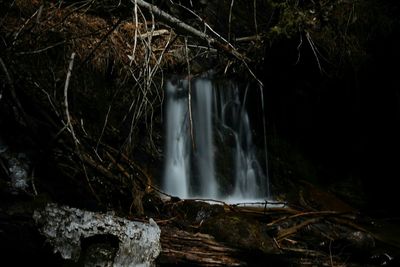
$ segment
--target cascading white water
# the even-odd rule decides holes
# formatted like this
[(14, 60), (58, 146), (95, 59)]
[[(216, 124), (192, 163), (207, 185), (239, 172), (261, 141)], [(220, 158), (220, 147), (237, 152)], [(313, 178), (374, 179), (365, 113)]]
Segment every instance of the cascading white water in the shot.
[(215, 177), (214, 160), (213, 124), (212, 119), (212, 113), (213, 87), (211, 81), (208, 79), (196, 79), (193, 83), (193, 123), (194, 131), (195, 149), (194, 153), (195, 159), (195, 167), (199, 175), (199, 190), (195, 193), (202, 197), (214, 198), (218, 197), (218, 190)]
[(247, 90), (242, 104), (240, 100), (239, 87), (235, 84), (230, 82), (224, 84), (224, 88), (219, 88), (218, 93), (216, 96), (219, 100), (220, 106), (221, 112), (218, 112), (222, 128), (228, 131), (234, 138), (234, 148), (232, 152), (234, 167), (234, 189), (229, 198), (238, 200), (253, 199), (268, 197), (268, 192), (264, 190), (266, 178), (256, 156), (256, 151), (252, 139), (251, 127), (245, 105)]
[[(268, 193), (265, 189), (266, 178), (256, 156), (256, 151), (252, 139), (251, 128), (248, 113), (240, 99), (238, 86), (232, 82), (224, 83), (223, 87), (214, 85), (210, 79), (204, 78), (199, 78), (191, 81), (193, 140), (190, 131), (190, 122), (188, 97), (189, 89), (189, 81), (176, 79), (167, 82), (166, 89), (167, 102), (166, 111), (166, 155), (164, 179), (164, 190), (168, 193), (182, 198), (197, 197), (219, 199), (233, 198), (239, 200), (262, 198), (268, 197)], [(225, 162), (222, 169), (216, 161), (217, 156), (222, 161), (230, 162), (230, 167)]]
[(188, 83), (183, 80), (176, 83), (168, 81), (166, 85), (167, 106), (166, 143), (166, 163), (164, 178), (164, 190), (169, 193), (186, 199), (189, 195), (189, 174), (190, 146), (190, 137), (188, 134), (188, 105), (186, 89)]

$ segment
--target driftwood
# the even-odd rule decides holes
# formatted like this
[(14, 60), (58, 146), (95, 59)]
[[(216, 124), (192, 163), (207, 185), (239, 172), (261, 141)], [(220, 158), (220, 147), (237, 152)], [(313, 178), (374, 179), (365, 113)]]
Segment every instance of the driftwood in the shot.
[(246, 264), (235, 257), (236, 250), (221, 243), (215, 241), (214, 237), (210, 235), (198, 233), (194, 234), (189, 232), (170, 227), (162, 227), (161, 236), (161, 240), (162, 250), (158, 260), (160, 263), (164, 264), (204, 266), (243, 266)]

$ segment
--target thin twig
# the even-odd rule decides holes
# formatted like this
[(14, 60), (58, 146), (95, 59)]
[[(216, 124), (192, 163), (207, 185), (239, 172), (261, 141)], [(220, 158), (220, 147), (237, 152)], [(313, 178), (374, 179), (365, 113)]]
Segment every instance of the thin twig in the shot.
[(123, 18), (121, 17), (112, 27), (100, 40), (92, 50), (88, 56), (83, 60), (81, 64), (82, 66), (88, 62), (98, 48), (101, 46), (108, 36), (110, 36), (114, 31), (120, 24), (122, 22)]
[(52, 100), (50, 95), (47, 91), (40, 87), (38, 83), (36, 82), (34, 82), (35, 86), (37, 86), (45, 95), (46, 93), (46, 95), (51, 106), (54, 112), (57, 116), (58, 117), (60, 117), (60, 115), (55, 106)]
[(107, 125), (109, 116), (112, 106), (112, 104), (110, 104), (107, 111), (101, 133), (98, 139), (95, 150), (96, 154), (97, 154), (98, 147), (102, 138)]
[(340, 58), (339, 62), (342, 62), (343, 58), (344, 57), (346, 52), (344, 52), (349, 50), (347, 49), (346, 48), (347, 43), (346, 40), (350, 23), (351, 18), (352, 18), (355, 11), (354, 8), (355, 8), (355, 4), (353, 2), (351, 12), (350, 10), (346, 25), (342, 39), (343, 39), (343, 45), (344, 47), (340, 50), (343, 51), (340, 56)]
[(32, 188), (35, 196), (39, 195), (38, 194), (35, 184), (35, 168), (32, 169), (31, 178)]
[(10, 88), (11, 86), (13, 90), (14, 89), (14, 85), (10, 75), (6, 66), (2, 58), (0, 56), (0, 65), (1, 65), (6, 76), (8, 82), (10, 86)]
[(73, 138), (73, 139), (78, 147), (79, 141), (76, 137), (71, 121), (70, 112), (69, 114), (68, 95), (68, 89), (72, 72), (73, 67), (74, 63), (74, 59), (76, 54), (74, 51), (71, 55), (69, 65), (65, 83), (64, 90), (64, 105), (68, 128)]
[(83, 132), (85, 135), (86, 136), (88, 136), (88, 134), (84, 127), (84, 122), (82, 118), (81, 117), (80, 124), (81, 124), (81, 128)]
[(14, 86), (14, 83), (6, 66), (2, 58), (0, 56), (0, 64), (2, 67), (5, 74), (10, 87), (10, 93), (13, 100), (17, 106), (17, 110), (15, 110), (17, 118), (18, 117), (21, 115), (19, 113), (23, 114), (22, 115), (23, 121), (21, 122), (25, 125), (28, 124), (29, 126), (30, 122), (29, 120), (28, 120), (24, 110), (18, 98), (17, 97), (16, 90)]
[(311, 224), (314, 224), (320, 221), (323, 218), (317, 217), (318, 218), (313, 218), (306, 220), (301, 223), (286, 229), (280, 230), (277, 236), (277, 240), (280, 240), (288, 236), (292, 235), (296, 233), (301, 229)]
[(153, 68), (151, 73), (150, 74), (151, 79), (155, 74), (157, 70), (158, 70), (161, 64), (161, 62), (165, 53), (170, 46), (170, 42), (172, 38), (172, 31), (169, 31), (169, 36), (168, 40), (161, 53), (154, 67)]
[[(192, 14), (200, 20), (203, 24), (205, 28), (210, 30), (215, 36), (226, 44), (231, 49), (235, 49), (235, 47), (227, 40), (216, 31), (202, 18), (191, 9), (181, 4), (176, 4), (183, 8), (187, 11)], [(204, 33), (202, 34), (205, 34), (205, 30)], [(215, 42), (216, 40), (212, 41)], [(211, 36), (207, 37), (210, 38), (210, 37)], [(209, 42), (211, 41), (210, 39)]]
[(18, 55), (35, 54), (41, 53), (46, 51), (55, 47), (63, 44), (67, 42), (64, 40), (65, 41), (61, 41), (54, 44), (41, 49), (36, 50), (32, 51), (26, 51), (15, 53)]
[(241, 42), (246, 42), (257, 41), (261, 39), (261, 35), (254, 35), (250, 36), (247, 36), (235, 38), (235, 41), (236, 43)]
[(274, 242), (277, 247), (277, 248), (282, 249), (280, 245), (274, 236), (273, 239)]
[[(148, 48), (148, 54), (147, 71), (146, 94), (146, 98), (148, 105), (145, 106), (150, 108), (150, 120), (149, 126), (147, 120), (147, 115), (145, 119), (146, 126), (149, 130), (149, 135), (150, 143), (152, 147), (155, 147), (153, 139), (153, 117), (154, 111), (153, 106), (151, 102), (147, 97), (147, 93), (150, 92), (152, 85), (153, 78), (152, 77), (153, 70), (157, 68), (156, 64), (152, 69), (150, 62), (151, 59), (154, 55), (152, 47), (152, 42), (155, 30), (155, 20), (154, 15), (152, 11), (150, 11), (152, 25), (150, 33), (148, 36), (149, 43)], [(148, 113), (146, 109), (146, 114), (148, 114), (149, 112)]]
[(11, 9), (15, 3), (15, 0), (13, 0), (9, 6), (7, 11), (1, 16), (3, 16), (1, 20), (0, 21), (0, 26), (2, 26), (8, 15)]
[(282, 247), (282, 250), (286, 252), (298, 253), (308, 255), (306, 256), (316, 257), (320, 257), (325, 255), (322, 252), (315, 250), (299, 248), (290, 248)]
[(303, 41), (302, 33), (300, 31), (300, 41), (297, 47), (298, 55), (297, 59), (294, 65), (297, 65), (300, 61), (301, 55), (301, 51), (300, 51)]
[(318, 50), (317, 50), (313, 41), (310, 36), (309, 32), (306, 32), (306, 36), (307, 40), (309, 43), (313, 53), (316, 59), (318, 66), (319, 69), (321, 73), (323, 72), (321, 64), (319, 59), (317, 53)]
[(253, 0), (253, 5), (254, 11), (253, 9), (254, 19), (254, 24), (255, 28), (256, 36), (258, 36), (258, 32), (257, 19), (257, 13), (256, 0)]
[(334, 211), (318, 211), (314, 212), (304, 212), (293, 215), (288, 216), (280, 218), (267, 224), (267, 226), (271, 226), (275, 224), (280, 223), (283, 221), (289, 220), (292, 219), (299, 217), (316, 216), (329, 216), (338, 215), (342, 215), (345, 213)]
[(189, 57), (189, 53), (187, 45), (187, 39), (185, 36), (185, 52), (187, 67), (188, 74), (187, 78), (188, 82), (188, 101), (189, 121), (190, 135), (191, 137), (192, 145), (194, 152), (196, 149), (196, 144), (194, 140), (193, 118), (192, 109), (192, 100), (191, 95), (192, 95), (191, 76), (190, 66)]
[(16, 42), (17, 41), (19, 36), (22, 31), (36, 15), (39, 11), (41, 9), (37, 9), (39, 10), (36, 10), (32, 16), (25, 21), (25, 22), (20, 28), (15, 35), (12, 43), (12, 46), (14, 46)]
[(36, 20), (36, 24), (39, 24), (40, 22), (40, 20), (42, 13), (44, 5), (42, 4), (39, 8), (39, 9)]
[(139, 27), (137, 11), (138, 7), (137, 5), (137, 1), (135, 0), (134, 3), (134, 11), (135, 23), (134, 40), (134, 46), (132, 51), (132, 55), (130, 59), (130, 67), (132, 64), (133, 61), (136, 64), (135, 56), (137, 45), (138, 29)]
[(66, 125), (70, 132), (72, 136), (79, 157), (81, 161), (83, 170), (90, 189), (92, 193), (98, 201), (100, 201), (92, 186), (87, 173), (82, 154), (80, 151), (79, 146), (80, 142), (79, 141), (75, 134), (70, 115), (69, 111), (68, 102), (68, 91), (70, 80), (72, 73), (74, 62), (75, 57), (76, 53), (72, 52), (70, 59), (69, 65), (64, 88), (64, 105), (67, 122), (67, 125)]
[(228, 41), (232, 40), (231, 39), (231, 27), (232, 13), (234, 2), (234, 0), (231, 0), (229, 15), (228, 24)]
[(266, 181), (266, 190), (267, 196), (271, 196), (270, 183), (269, 165), (268, 152), (267, 132), (266, 119), (266, 114), (264, 96), (264, 88), (261, 83), (259, 87), (261, 99), (260, 98), (261, 103), (262, 113), (263, 133), (264, 133), (263, 139), (264, 143), (265, 165)]
[[(136, 8), (135, 11), (137, 17), (137, 12), (139, 12), (143, 19), (144, 23), (145, 31), (147, 34), (147, 38), (140, 38), (140, 40), (143, 44), (146, 49), (145, 52), (145, 60), (143, 60), (142, 68), (139, 74), (139, 77), (136, 77), (134, 72), (130, 70), (132, 72), (132, 76), (135, 80), (137, 85), (140, 89), (142, 100), (135, 101), (140, 104), (136, 106), (131, 119), (129, 135), (128, 135), (126, 143), (127, 145), (132, 144), (132, 136), (140, 117), (144, 114), (150, 113), (150, 121), (151, 119), (150, 128), (150, 141), (154, 147), (155, 146), (153, 141), (151, 132), (152, 130), (152, 121), (154, 110), (152, 106), (152, 103), (147, 95), (151, 92), (151, 87), (153, 83), (152, 79), (153, 71), (150, 62), (153, 56), (152, 43), (152, 39), (155, 28), (155, 22), (153, 13), (151, 11), (152, 23), (152, 27), (149, 32), (147, 27), (146, 18), (140, 8)], [(133, 101), (129, 111), (130, 112), (133, 107)], [(146, 126), (148, 126), (147, 117), (146, 118)], [(138, 32), (139, 36), (143, 34)], [(143, 79), (143, 82), (139, 81)], [(150, 112), (147, 110), (150, 109)], [(136, 0), (135, 3), (136, 6)]]

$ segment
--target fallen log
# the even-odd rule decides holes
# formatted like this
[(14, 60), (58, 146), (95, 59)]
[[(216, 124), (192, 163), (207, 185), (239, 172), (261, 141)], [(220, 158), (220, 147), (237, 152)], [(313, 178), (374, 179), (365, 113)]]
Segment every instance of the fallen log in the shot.
[(163, 264), (185, 265), (198, 266), (245, 266), (246, 264), (235, 257), (236, 249), (227, 246), (216, 241), (211, 235), (198, 233), (192, 233), (167, 226), (162, 228), (161, 233), (161, 244), (162, 248), (161, 253), (157, 260), (158, 263)]

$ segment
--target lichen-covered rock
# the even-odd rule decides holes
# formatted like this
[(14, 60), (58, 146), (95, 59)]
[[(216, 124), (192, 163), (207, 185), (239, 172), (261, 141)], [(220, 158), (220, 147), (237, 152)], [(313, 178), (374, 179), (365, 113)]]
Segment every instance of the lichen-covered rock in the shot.
[(116, 267), (145, 266), (151, 266), (153, 262), (159, 254), (161, 249), (160, 240), (160, 229), (156, 223), (151, 218), (149, 224), (131, 221), (121, 218), (109, 213), (104, 214), (82, 210), (65, 206), (59, 206), (55, 204), (48, 204), (44, 210), (35, 211), (33, 217), (36, 222), (40, 227), (40, 232), (46, 237), (48, 242), (53, 246), (55, 252), (59, 252), (64, 259), (78, 260), (81, 252), (81, 239), (83, 239), (97, 235), (112, 235), (119, 239), (119, 247), (114, 259), (112, 266)]

